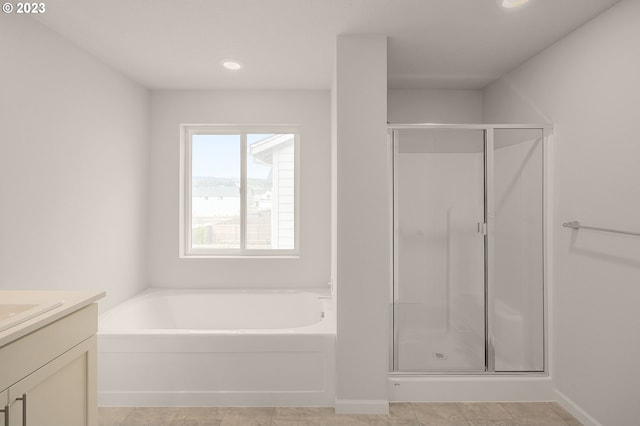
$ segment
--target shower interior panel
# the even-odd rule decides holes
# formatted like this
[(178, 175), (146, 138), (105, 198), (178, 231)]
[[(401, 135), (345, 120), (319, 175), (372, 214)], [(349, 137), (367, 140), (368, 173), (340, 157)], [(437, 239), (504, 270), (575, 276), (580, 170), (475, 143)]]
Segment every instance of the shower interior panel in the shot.
[(495, 129), (493, 158), (494, 166), (494, 232), (490, 235), (494, 243), (494, 260), (492, 264), (494, 275), (493, 291), (494, 295), (493, 327), (492, 331), (495, 350), (495, 371), (542, 371), (544, 367), (544, 329), (543, 240), (543, 136), (541, 129)]
[(478, 223), (484, 222), (484, 136), (481, 130), (434, 130), (427, 133), (417, 130), (405, 130), (398, 137), (396, 147), (396, 213), (397, 222), (396, 267), (397, 280), (403, 284), (396, 289), (396, 312), (398, 356), (396, 360), (398, 369), (404, 371), (456, 370), (463, 371), (483, 371), (485, 367), (484, 288), (484, 240), (477, 228)]

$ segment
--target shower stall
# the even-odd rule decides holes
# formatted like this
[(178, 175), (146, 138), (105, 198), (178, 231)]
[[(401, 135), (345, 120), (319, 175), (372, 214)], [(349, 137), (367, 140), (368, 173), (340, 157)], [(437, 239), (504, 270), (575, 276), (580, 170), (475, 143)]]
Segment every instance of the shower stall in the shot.
[(393, 251), (394, 261), (392, 327), (391, 372), (399, 374), (468, 374), (487, 375), (541, 373), (546, 371), (545, 344), (545, 147), (551, 129), (544, 125), (418, 125), (389, 125), (393, 149)]

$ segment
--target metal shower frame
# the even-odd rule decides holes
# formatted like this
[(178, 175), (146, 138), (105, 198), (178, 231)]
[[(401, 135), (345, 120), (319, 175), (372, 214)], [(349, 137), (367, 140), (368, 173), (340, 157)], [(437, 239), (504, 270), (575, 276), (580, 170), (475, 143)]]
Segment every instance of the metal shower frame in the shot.
[[(545, 376), (549, 375), (548, 340), (548, 275), (548, 249), (550, 224), (549, 205), (549, 146), (554, 128), (549, 124), (460, 124), (426, 123), (403, 124), (387, 123), (391, 156), (392, 184), (391, 188), (392, 210), (392, 234), (391, 239), (392, 261), (392, 278), (390, 296), (391, 307), (390, 311), (389, 372), (390, 376), (440, 376), (444, 375), (501, 376), (509, 375), (522, 376)], [(396, 356), (398, 348), (398, 333), (394, 310), (398, 301), (395, 241), (397, 234), (395, 218), (397, 208), (395, 195), (397, 178), (395, 167), (396, 146), (395, 131), (407, 129), (443, 129), (482, 130), (484, 135), (484, 218), (487, 229), (484, 236), (484, 274), (485, 322), (485, 371), (458, 371), (454, 370), (424, 371), (398, 371), (398, 360)], [(495, 253), (491, 234), (494, 228), (493, 218), (494, 200), (493, 166), (494, 134), (495, 129), (533, 129), (542, 131), (542, 212), (542, 231), (543, 322), (543, 371), (495, 371), (495, 348), (493, 338), (494, 321), (491, 313), (494, 309), (494, 270), (493, 265)]]

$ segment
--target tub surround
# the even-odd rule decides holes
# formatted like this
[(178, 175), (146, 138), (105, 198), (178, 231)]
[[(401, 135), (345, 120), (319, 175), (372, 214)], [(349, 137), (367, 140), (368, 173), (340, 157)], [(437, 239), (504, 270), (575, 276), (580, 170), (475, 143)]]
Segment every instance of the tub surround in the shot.
[(293, 290), (183, 290), (149, 289), (137, 296), (102, 314), (100, 318), (100, 331), (102, 335), (138, 333), (143, 334), (165, 332), (177, 334), (182, 333), (205, 332), (226, 333), (243, 332), (275, 334), (283, 332), (287, 333), (293, 330), (297, 333), (336, 333), (328, 321), (323, 321), (333, 310), (328, 289)]
[(99, 332), (98, 401), (101, 406), (326, 406), (334, 403), (335, 345), (335, 310), (328, 289), (312, 290), (256, 290), (252, 291), (212, 290), (163, 290), (151, 289), (101, 315)]

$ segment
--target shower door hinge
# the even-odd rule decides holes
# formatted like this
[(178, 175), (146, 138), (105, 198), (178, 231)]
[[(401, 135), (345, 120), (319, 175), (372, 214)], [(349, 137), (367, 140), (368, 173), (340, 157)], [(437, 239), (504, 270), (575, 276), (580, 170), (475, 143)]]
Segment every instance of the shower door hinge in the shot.
[(478, 233), (482, 235), (487, 235), (487, 223), (479, 222), (478, 222), (477, 227), (478, 225)]

